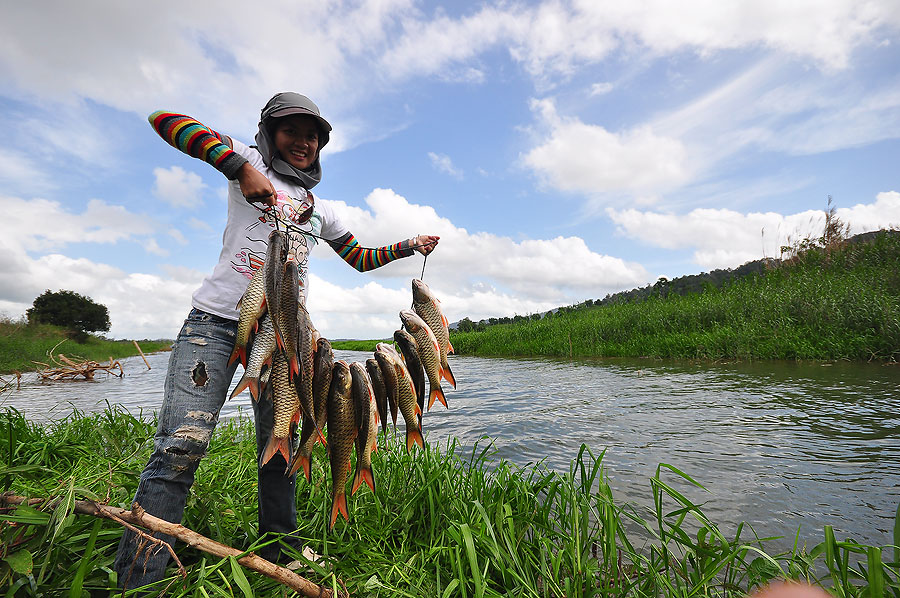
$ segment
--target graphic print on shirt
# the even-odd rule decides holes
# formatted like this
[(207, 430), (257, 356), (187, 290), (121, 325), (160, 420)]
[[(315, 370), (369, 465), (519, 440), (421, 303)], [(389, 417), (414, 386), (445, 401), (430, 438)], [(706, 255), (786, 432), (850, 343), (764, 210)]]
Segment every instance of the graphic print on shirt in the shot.
[[(304, 213), (313, 208), (313, 201), (310, 194), (295, 198), (282, 191), (276, 193), (276, 205), (259, 215), (246, 230), (248, 245), (263, 243), (263, 249), (259, 252), (246, 247), (234, 255), (231, 261), (233, 269), (249, 279), (252, 278), (253, 272), (262, 266), (265, 258), (265, 246), (270, 232), (276, 228), (276, 217), (282, 222), (288, 222), (311, 232), (321, 228), (321, 216), (314, 212), (311, 217)], [(314, 238), (293, 231), (288, 234), (287, 245), (289, 258), (296, 262), (299, 272), (299, 282), (301, 295), (305, 295), (304, 288), (308, 265), (308, 255), (311, 248), (310, 243), (315, 244)]]

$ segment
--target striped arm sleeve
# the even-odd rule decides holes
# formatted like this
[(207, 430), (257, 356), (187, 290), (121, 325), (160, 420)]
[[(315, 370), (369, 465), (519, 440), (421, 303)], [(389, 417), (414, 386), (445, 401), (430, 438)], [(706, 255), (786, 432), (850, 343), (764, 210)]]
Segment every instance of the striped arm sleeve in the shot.
[(375, 269), (395, 260), (412, 255), (415, 251), (410, 246), (410, 240), (375, 249), (371, 249), (360, 247), (358, 242), (350, 232), (335, 241), (328, 241), (329, 244), (341, 258), (360, 272), (364, 272)]
[(206, 127), (194, 119), (185, 115), (163, 111), (157, 111), (150, 115), (148, 119), (152, 127), (164, 140), (177, 149), (190, 156), (204, 160), (221, 172), (229, 179), (234, 179), (239, 169), (247, 160), (242, 156), (233, 151), (230, 146), (230, 139)]

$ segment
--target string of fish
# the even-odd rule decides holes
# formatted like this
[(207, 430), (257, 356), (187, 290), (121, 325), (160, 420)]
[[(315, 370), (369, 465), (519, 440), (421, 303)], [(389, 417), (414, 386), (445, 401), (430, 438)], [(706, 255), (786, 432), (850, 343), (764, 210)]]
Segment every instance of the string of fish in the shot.
[[(346, 247), (357, 247), (364, 250), (376, 251), (380, 248), (369, 247), (358, 245), (352, 245), (328, 239), (305, 230), (283, 219), (269, 206), (262, 208), (254, 203), (250, 204), (269, 218), (273, 219), (277, 230), (281, 230), (279, 224), (284, 226), (286, 232), (294, 232), (319, 239), (331, 244)], [(428, 254), (424, 255), (422, 270), (419, 280), (424, 280), (424, 273), (427, 262)], [(410, 245), (409, 248), (413, 249), (427, 246), (427, 244), (419, 244), (415, 245)]]

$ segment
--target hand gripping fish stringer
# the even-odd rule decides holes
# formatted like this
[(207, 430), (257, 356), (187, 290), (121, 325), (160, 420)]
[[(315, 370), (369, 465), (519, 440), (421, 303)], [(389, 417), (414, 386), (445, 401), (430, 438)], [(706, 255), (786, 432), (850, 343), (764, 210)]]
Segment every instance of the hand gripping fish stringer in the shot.
[[(346, 247), (351, 247), (352, 245), (331, 240), (302, 229), (292, 223), (284, 221), (271, 206), (262, 208), (252, 202), (251, 205), (271, 219), (275, 221), (276, 230), (280, 230), (280, 225), (284, 227), (285, 232), (293, 232), (316, 238), (324, 241), (328, 243)], [(428, 255), (424, 255), (422, 272), (419, 280), (424, 280), (424, 273)], [(377, 251), (380, 248), (369, 247), (357, 245), (361, 249)], [(409, 245), (410, 248), (425, 247), (427, 244)]]

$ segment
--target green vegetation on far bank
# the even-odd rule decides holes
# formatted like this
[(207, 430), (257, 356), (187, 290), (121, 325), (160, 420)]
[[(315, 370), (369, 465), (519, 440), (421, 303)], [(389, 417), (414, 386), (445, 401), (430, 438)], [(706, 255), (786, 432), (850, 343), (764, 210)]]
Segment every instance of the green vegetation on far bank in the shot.
[(896, 361), (900, 358), (900, 233), (884, 231), (864, 238), (809, 248), (761, 273), (732, 280), (720, 287), (708, 286), (703, 292), (680, 295), (666, 293), (665, 284), (660, 284), (653, 295), (639, 301), (562, 309), (549, 315), (517, 318), (513, 323), (487, 326), (470, 332), (451, 331), (451, 340), (457, 354), (536, 356), (610, 356), (717, 359), (834, 359)]
[(393, 339), (385, 339), (379, 340), (347, 340), (331, 341), (332, 349), (357, 351), (374, 352), (376, 345), (380, 342), (393, 343)]
[[(620, 503), (608, 485), (600, 456), (583, 447), (566, 472), (492, 461), (490, 445), (464, 451), (456, 445), (405, 452), (401, 436), (395, 436), (387, 449), (372, 454), (377, 493), (364, 486), (349, 499), (350, 523), (340, 519), (331, 533), (327, 531), (332, 489), (323, 446), (317, 445), (313, 461), (313, 484), (298, 477), (297, 498), (301, 540), (326, 561), (299, 573), (316, 582), (347, 589), (354, 597), (403, 596), (454, 598), (467, 596), (584, 597), (739, 597), (775, 578), (811, 581), (842, 597), (900, 596), (900, 548), (867, 546), (839, 538), (826, 526), (823, 538), (809, 539), (784, 529), (785, 536), (797, 539), (789, 552), (776, 552), (747, 525), (729, 520), (724, 528), (709, 520), (691, 496), (703, 496), (705, 490), (685, 473), (663, 464), (648, 482), (648, 507)], [(63, 497), (50, 505), (0, 509), (0, 592), (8, 596), (104, 595), (118, 583), (112, 565), (121, 529), (115, 522), (71, 514), (73, 499), (91, 498), (129, 509), (141, 468), (147, 461), (156, 424), (115, 408), (93, 415), (75, 413), (65, 420), (39, 426), (13, 410), (0, 412), (0, 490), (31, 497)], [(183, 523), (201, 534), (240, 549), (257, 550), (256, 442), (250, 418), (222, 420), (212, 439), (189, 497)], [(174, 569), (158, 589), (170, 596), (286, 596), (275, 582), (239, 567), (233, 560), (217, 558), (179, 543), (174, 547), (189, 573), (183, 581)], [(900, 546), (900, 512), (892, 541)]]
[[(0, 374), (30, 371), (40, 368), (35, 362), (49, 363), (49, 351), (56, 355), (63, 354), (71, 360), (89, 360), (105, 362), (111, 357), (117, 359), (137, 355), (138, 351), (131, 340), (110, 340), (92, 335), (85, 335), (85, 342), (77, 342), (64, 328), (47, 324), (28, 324), (0, 318)], [(147, 354), (171, 347), (172, 340), (138, 340), (141, 350)]]

